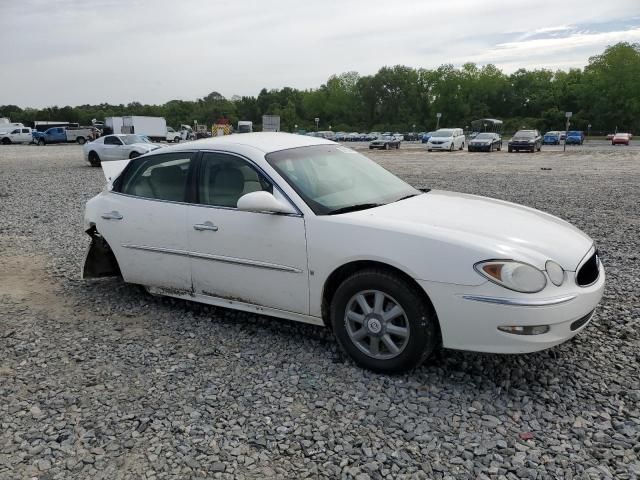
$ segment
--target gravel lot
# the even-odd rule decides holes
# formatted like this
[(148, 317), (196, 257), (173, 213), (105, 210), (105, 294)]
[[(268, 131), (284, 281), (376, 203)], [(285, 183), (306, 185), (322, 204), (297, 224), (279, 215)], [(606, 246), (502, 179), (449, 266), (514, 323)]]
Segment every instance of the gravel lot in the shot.
[[(445, 351), (416, 371), (403, 376), (382, 376), (359, 369), (339, 354), (334, 340), (325, 329), (150, 296), (115, 279), (87, 282), (79, 280), (79, 267), (89, 238), (81, 232), (84, 203), (103, 187), (102, 171), (84, 165), (79, 146), (0, 146), (0, 478), (81, 479), (201, 478), (510, 479), (524, 478), (635, 479), (640, 477), (640, 292), (640, 148), (612, 147), (603, 142), (563, 150), (559, 147), (545, 147), (537, 154), (426, 153), (420, 145), (403, 145), (399, 151), (373, 152), (370, 156), (417, 187), (446, 189), (492, 196), (546, 210), (573, 223), (596, 239), (609, 277), (605, 297), (591, 325), (574, 340), (548, 351), (524, 356), (503, 356)], [(349, 145), (367, 152), (366, 144)]]

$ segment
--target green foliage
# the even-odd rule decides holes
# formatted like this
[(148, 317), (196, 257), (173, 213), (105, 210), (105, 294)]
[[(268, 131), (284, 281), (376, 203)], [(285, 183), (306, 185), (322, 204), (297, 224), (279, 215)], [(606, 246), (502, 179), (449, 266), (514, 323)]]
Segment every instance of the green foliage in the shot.
[(281, 115), (282, 130), (315, 130), (314, 118), (319, 117), (319, 130), (350, 131), (413, 131), (426, 131), (436, 129), (436, 113), (442, 113), (440, 127), (466, 127), (475, 118), (502, 118), (505, 122), (505, 131), (510, 132), (522, 127), (544, 130), (559, 130), (564, 128), (564, 111), (573, 111), (572, 128), (585, 130), (592, 123), (592, 131), (640, 131), (640, 44), (619, 43), (606, 49), (602, 54), (592, 57), (585, 68), (554, 72), (543, 69), (529, 70), (521, 69), (507, 76), (493, 65), (478, 66), (469, 62), (458, 69), (451, 65), (443, 65), (434, 70), (418, 69), (400, 65), (383, 67), (374, 75), (360, 76), (356, 71), (333, 75), (320, 88), (301, 91), (290, 87), (272, 90), (262, 89), (256, 97), (246, 96), (227, 99), (215, 91), (203, 98), (194, 101), (172, 100), (163, 105), (143, 105), (137, 102), (121, 105), (106, 104), (23, 109), (15, 105), (0, 106), (0, 116), (10, 117), (13, 121), (27, 123), (37, 120), (59, 120), (89, 124), (93, 118), (101, 120), (109, 116), (136, 115), (164, 116), (168, 125), (193, 124), (194, 120), (210, 125), (223, 116), (235, 124), (239, 120), (251, 120), (258, 129), (264, 114)]

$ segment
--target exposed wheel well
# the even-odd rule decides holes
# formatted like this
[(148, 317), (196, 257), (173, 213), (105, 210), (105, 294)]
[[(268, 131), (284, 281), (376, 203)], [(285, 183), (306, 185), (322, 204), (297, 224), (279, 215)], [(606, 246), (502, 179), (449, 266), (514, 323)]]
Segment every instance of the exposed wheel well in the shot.
[(91, 244), (83, 267), (82, 278), (98, 278), (112, 276), (122, 276), (120, 268), (116, 258), (107, 241), (100, 234), (93, 224), (86, 232), (92, 239)]
[(431, 308), (436, 314), (436, 322), (439, 336), (440, 334), (440, 327), (437, 318), (437, 313), (428, 295), (420, 285), (409, 275), (405, 272), (391, 265), (382, 262), (366, 261), (356, 261), (345, 264), (333, 271), (326, 280), (323, 290), (322, 307), (321, 305), (322, 315), (326, 325), (330, 327), (331, 322), (328, 321), (331, 301), (337, 289), (343, 281), (354, 273), (365, 269), (372, 268), (380, 269), (396, 275), (402, 278), (408, 283), (416, 287), (416, 291), (419, 292), (422, 298)]

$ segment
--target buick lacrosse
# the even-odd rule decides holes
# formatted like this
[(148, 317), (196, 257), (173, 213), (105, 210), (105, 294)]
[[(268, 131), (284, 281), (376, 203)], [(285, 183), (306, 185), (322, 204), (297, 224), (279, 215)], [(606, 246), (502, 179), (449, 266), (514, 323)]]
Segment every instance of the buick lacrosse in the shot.
[(121, 275), (124, 281), (144, 286), (148, 292), (329, 327), (343, 350), (362, 366), (379, 372), (397, 372), (418, 366), (438, 347), (496, 353), (526, 353), (548, 348), (568, 340), (587, 326), (603, 294), (605, 275), (593, 239), (563, 220), (531, 208), (479, 196), (441, 191), (419, 191), (357, 152), (325, 139), (280, 133), (252, 133), (198, 141), (160, 149), (131, 160), (103, 162), (108, 187), (86, 204), (85, 230), (92, 238), (82, 270), (85, 278)]

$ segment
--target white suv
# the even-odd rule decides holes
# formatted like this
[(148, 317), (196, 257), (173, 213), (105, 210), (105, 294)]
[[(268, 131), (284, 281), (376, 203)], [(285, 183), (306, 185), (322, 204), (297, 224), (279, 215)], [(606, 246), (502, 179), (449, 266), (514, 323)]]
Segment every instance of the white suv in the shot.
[(434, 132), (428, 141), (426, 146), (428, 151), (437, 150), (447, 150), (452, 151), (456, 149), (463, 150), (465, 145), (465, 136), (463, 130), (460, 128), (443, 128)]

